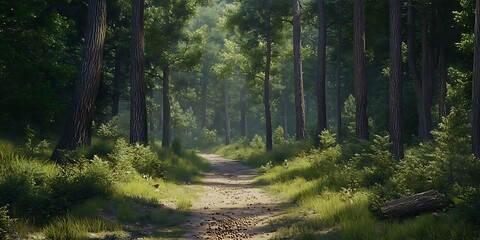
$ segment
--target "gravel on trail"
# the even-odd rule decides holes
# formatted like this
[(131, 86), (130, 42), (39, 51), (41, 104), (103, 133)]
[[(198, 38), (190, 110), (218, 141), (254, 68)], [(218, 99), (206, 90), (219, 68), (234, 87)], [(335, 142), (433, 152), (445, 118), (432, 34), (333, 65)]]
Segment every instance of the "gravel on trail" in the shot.
[(206, 173), (203, 180), (198, 185), (203, 187), (204, 191), (198, 200), (195, 201), (191, 209), (192, 213), (184, 226), (187, 231), (183, 238), (186, 239), (268, 239), (272, 237), (274, 233), (274, 229), (268, 224), (270, 220), (282, 214), (282, 201), (269, 195), (262, 189), (253, 184), (253, 179), (257, 175), (254, 170), (239, 163), (233, 160), (229, 160), (217, 155), (211, 154), (201, 154), (200, 156), (208, 159), (212, 167), (210, 172)]

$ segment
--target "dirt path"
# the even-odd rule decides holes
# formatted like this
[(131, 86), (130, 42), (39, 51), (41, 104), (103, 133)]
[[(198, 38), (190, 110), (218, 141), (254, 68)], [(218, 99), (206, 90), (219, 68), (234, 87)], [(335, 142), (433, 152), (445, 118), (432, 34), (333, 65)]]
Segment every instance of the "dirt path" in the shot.
[(282, 211), (280, 201), (266, 194), (265, 191), (252, 185), (252, 180), (256, 175), (254, 170), (242, 165), (236, 161), (225, 159), (217, 155), (209, 154), (201, 154), (201, 156), (209, 160), (212, 166), (211, 172), (205, 174), (204, 180), (199, 185), (204, 188), (204, 193), (192, 206), (192, 214), (185, 226), (188, 232), (184, 237), (186, 239), (268, 239), (272, 236), (274, 231), (268, 223), (270, 219), (280, 215)]

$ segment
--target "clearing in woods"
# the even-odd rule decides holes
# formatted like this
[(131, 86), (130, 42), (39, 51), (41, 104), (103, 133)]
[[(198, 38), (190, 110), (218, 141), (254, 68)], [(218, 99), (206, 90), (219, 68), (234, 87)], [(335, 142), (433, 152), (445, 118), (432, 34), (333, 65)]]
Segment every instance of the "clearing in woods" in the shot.
[(206, 173), (204, 178), (199, 185), (204, 188), (204, 193), (193, 205), (191, 209), (192, 213), (184, 227), (188, 230), (184, 238), (189, 239), (268, 239), (273, 236), (274, 230), (269, 224), (269, 220), (282, 214), (281, 202), (277, 199), (269, 195), (263, 190), (253, 185), (253, 179), (256, 175), (255, 171), (233, 160), (229, 160), (217, 155), (209, 154), (199, 155), (209, 160), (212, 166), (210, 172)]

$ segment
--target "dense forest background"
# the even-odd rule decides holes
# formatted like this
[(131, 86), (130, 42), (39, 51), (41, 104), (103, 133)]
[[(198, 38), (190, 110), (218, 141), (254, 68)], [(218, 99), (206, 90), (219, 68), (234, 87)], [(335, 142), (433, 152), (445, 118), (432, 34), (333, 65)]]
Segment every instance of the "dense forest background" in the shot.
[[(264, 119), (262, 82), (265, 62), (261, 15), (265, 10), (261, 4), (215, 1), (207, 4), (194, 1), (172, 1), (165, 3), (150, 1), (145, 6), (145, 69), (146, 93), (150, 139), (161, 139), (163, 120), (163, 74), (169, 77), (172, 137), (181, 139), (191, 146), (206, 141), (198, 139), (209, 134), (225, 136), (225, 101), (230, 122), (230, 138), (261, 136), (265, 133)], [(6, 3), (2, 15), (2, 77), (1, 123), (2, 133), (17, 136), (28, 126), (42, 135), (53, 137), (62, 131), (82, 58), (87, 20), (87, 3), (80, 1), (63, 2), (35, 1), (30, 3)], [(451, 107), (460, 104), (454, 100), (446, 101), (445, 81), (451, 89), (466, 88), (463, 99), (469, 107), (473, 54), (473, 38), (474, 2), (410, 1), (402, 3), (402, 27), (399, 33), (402, 38), (403, 115), (405, 143), (411, 146), (426, 137), (419, 135), (419, 116), (415, 82), (424, 78), (424, 72), (431, 72), (430, 108), (423, 110), (431, 112), (430, 130), (435, 128)], [(353, 3), (349, 1), (326, 1), (324, 8), (326, 28), (325, 72), (326, 78), (326, 117), (330, 131), (336, 133), (342, 128), (343, 135), (348, 135), (348, 126), (356, 122), (351, 118), (354, 87)], [(131, 56), (131, 5), (127, 2), (109, 0), (107, 8), (107, 29), (103, 62), (93, 122), (96, 128), (118, 114), (124, 130), (128, 129), (130, 96)], [(389, 66), (389, 3), (385, 2), (365, 1), (365, 73), (368, 89), (368, 115), (371, 133), (379, 134), (388, 132)], [(273, 130), (281, 125), (287, 137), (294, 137), (296, 128), (295, 111), (291, 5), (289, 1), (274, 1), (272, 8), (273, 27), (272, 67), (270, 80)], [(302, 3), (301, 27), (304, 92), (304, 107), (307, 137), (315, 138), (317, 117), (316, 102), (318, 31), (315, 1)], [(427, 47), (431, 54), (428, 67), (423, 62), (423, 40), (428, 41)], [(412, 21), (407, 23), (407, 10), (412, 7)], [(413, 51), (413, 60), (407, 62), (408, 49)], [(407, 35), (412, 34), (412, 46), (408, 48)], [(343, 120), (341, 128), (337, 128), (340, 116)], [(250, 17), (256, 10), (260, 15)]]
[[(84, 158), (107, 157), (115, 159), (122, 148), (132, 148), (131, 153), (148, 146), (169, 149), (180, 157), (182, 149), (213, 149), (225, 155), (256, 162), (254, 166), (270, 169), (301, 156), (335, 161), (323, 171), (340, 172), (358, 180), (336, 185), (340, 189), (366, 189), (375, 196), (365, 204), (374, 209), (380, 202), (434, 188), (446, 193), (457, 204), (468, 229), (477, 223), (480, 163), (480, 36), (479, 18), (480, 1), (414, 0), (403, 1), (345, 0), (134, 0), (33, 0), (29, 1), (0, 1), (0, 138), (19, 148), (29, 157), (39, 158), (61, 167), (78, 162), (72, 151), (81, 149)], [(14, 203), (12, 198), (0, 202), (0, 206)], [(150, 162), (136, 171), (148, 171)], [(8, 180), (0, 179), (0, 187)], [(308, 175), (307, 182), (315, 177)]]

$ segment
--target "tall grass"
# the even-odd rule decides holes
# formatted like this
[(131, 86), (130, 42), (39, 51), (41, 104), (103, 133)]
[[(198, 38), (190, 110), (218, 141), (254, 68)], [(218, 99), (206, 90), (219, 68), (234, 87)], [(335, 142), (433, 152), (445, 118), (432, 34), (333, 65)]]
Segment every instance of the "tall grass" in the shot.
[[(427, 213), (415, 218), (398, 220), (392, 219), (379, 219), (372, 213), (372, 206), (380, 200), (385, 201), (386, 197), (401, 196), (412, 191), (407, 187), (426, 186), (428, 182), (417, 181), (414, 179), (425, 179), (434, 174), (443, 173), (438, 171), (427, 176), (428, 171), (411, 167), (418, 166), (417, 161), (429, 167), (436, 158), (422, 153), (432, 150), (416, 150), (415, 155), (408, 157), (398, 165), (389, 154), (389, 141), (387, 137), (375, 136), (372, 143), (353, 141), (340, 145), (335, 144), (335, 139), (328, 135), (322, 137), (322, 150), (302, 148), (302, 144), (288, 146), (301, 149), (274, 149), (272, 153), (265, 153), (263, 149), (245, 141), (219, 148), (215, 152), (234, 158), (239, 158), (252, 166), (257, 167), (261, 175), (255, 179), (258, 184), (265, 185), (269, 191), (286, 200), (295, 203), (285, 216), (272, 223), (279, 229), (274, 239), (479, 239), (478, 228), (466, 221), (465, 214), (460, 214), (456, 211), (442, 212), (433, 214)], [(384, 196), (380, 194), (377, 189), (388, 192), (393, 191)]]
[[(23, 154), (24, 150), (4, 141), (0, 141), (0, 192), (9, 194), (0, 194), (0, 206), (9, 205), (8, 217), (17, 219), (9, 229), (9, 235), (12, 231), (19, 237), (24, 237), (35, 232), (42, 232), (47, 239), (86, 239), (92, 234), (100, 232), (118, 232), (125, 228), (132, 237), (145, 237), (162, 238), (168, 232), (168, 237), (177, 237), (183, 232), (179, 227), (185, 220), (187, 215), (185, 211), (189, 209), (200, 190), (184, 183), (199, 180), (203, 171), (208, 169), (207, 161), (186, 150), (178, 155), (154, 146), (152, 148), (128, 145), (125, 141), (116, 142), (112, 139), (94, 139), (93, 146), (67, 155), (69, 164), (58, 165), (49, 161), (37, 154), (31, 159), (29, 154)], [(146, 235), (142, 233), (147, 225), (157, 230)]]

